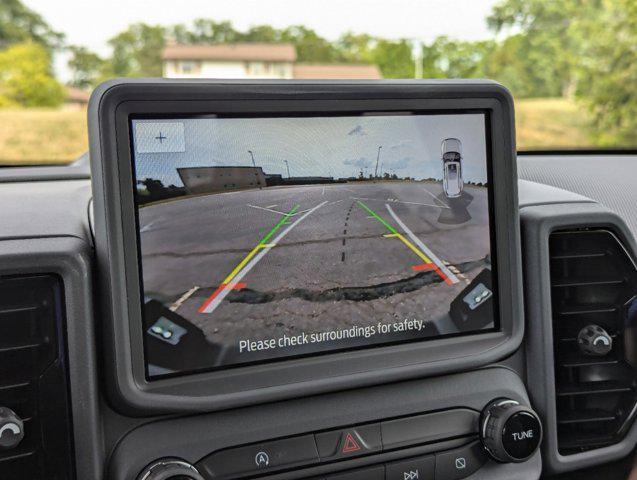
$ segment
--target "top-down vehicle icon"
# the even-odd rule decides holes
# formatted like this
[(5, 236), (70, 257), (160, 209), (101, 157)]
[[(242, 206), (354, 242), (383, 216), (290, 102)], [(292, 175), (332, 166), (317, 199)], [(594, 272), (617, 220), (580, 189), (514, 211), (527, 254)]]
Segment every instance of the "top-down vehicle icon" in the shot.
[(441, 149), (442, 151), (443, 178), (443, 191), (448, 198), (459, 198), (463, 190), (464, 184), (462, 173), (462, 145), (461, 141), (455, 138), (448, 138), (443, 140)]

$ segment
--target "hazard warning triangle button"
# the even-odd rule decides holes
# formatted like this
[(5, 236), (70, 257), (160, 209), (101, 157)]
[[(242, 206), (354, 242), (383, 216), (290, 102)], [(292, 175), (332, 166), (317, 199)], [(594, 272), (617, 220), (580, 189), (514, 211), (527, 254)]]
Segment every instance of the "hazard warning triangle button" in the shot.
[(351, 457), (380, 451), (382, 447), (381, 441), (380, 424), (371, 424), (347, 429), (337, 430), (316, 434), (316, 441), (320, 456), (322, 460), (334, 459)]
[(350, 432), (348, 432), (345, 437), (341, 451), (341, 453), (345, 454), (350, 453), (357, 452), (361, 450), (361, 446)]

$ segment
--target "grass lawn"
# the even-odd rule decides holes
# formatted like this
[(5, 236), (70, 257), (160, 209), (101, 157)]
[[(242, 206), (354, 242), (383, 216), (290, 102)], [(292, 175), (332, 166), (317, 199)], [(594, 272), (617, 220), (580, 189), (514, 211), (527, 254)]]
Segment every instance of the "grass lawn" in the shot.
[(558, 98), (546, 98), (544, 99), (525, 99), (516, 101), (516, 124), (517, 146), (518, 150), (538, 150), (556, 148), (583, 148), (592, 146), (592, 142), (589, 137), (589, 124), (588, 115), (585, 108), (568, 99)]
[[(0, 165), (17, 164), (49, 164), (70, 162), (88, 149), (86, 119), (85, 110), (21, 109), (0, 109)], [(587, 119), (581, 108), (572, 101), (560, 98), (520, 100), (516, 102), (517, 130), (517, 139), (518, 149), (542, 149), (591, 146), (587, 134)]]
[(75, 159), (88, 149), (86, 110), (58, 109), (41, 109), (0, 109), (0, 165), (7, 164), (44, 164), (67, 163)]

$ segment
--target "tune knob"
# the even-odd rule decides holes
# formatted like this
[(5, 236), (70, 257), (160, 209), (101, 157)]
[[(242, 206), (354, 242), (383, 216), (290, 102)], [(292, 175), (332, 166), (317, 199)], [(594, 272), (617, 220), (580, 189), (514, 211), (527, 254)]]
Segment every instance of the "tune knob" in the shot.
[(136, 480), (167, 480), (171, 479), (176, 480), (204, 480), (195, 467), (183, 460), (172, 458), (164, 458), (154, 462), (145, 468), (138, 476)]
[(22, 440), (24, 436), (24, 426), (22, 420), (17, 415), (17, 414), (10, 409), (5, 407), (0, 407), (0, 450), (7, 450), (16, 447)]
[(539, 417), (531, 408), (524, 406), (513, 400), (507, 399), (498, 399), (490, 403), (482, 412), (480, 429), (481, 439), (486, 450), (494, 460), (503, 463), (520, 463), (526, 461), (538, 450), (542, 437), (542, 427)]

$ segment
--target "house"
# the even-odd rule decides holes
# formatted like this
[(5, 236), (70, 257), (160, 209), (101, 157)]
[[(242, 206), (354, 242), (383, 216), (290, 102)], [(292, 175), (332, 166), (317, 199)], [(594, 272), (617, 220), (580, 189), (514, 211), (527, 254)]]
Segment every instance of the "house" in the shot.
[(88, 104), (90, 96), (90, 92), (75, 87), (69, 86), (65, 86), (65, 98), (64, 102), (66, 107), (73, 109), (85, 109)]
[(239, 43), (235, 44), (168, 44), (162, 53), (164, 76), (168, 78), (234, 78), (291, 79), (293, 74), (293, 65), (296, 59), (296, 51), (293, 45), (289, 44)]
[(377, 79), (381, 79), (382, 75), (377, 65), (371, 64), (297, 64), (293, 66), (293, 79), (368, 79), (372, 80)]
[(225, 78), (248, 79), (382, 79), (380, 71), (376, 65), (331, 64), (296, 64), (297, 55), (294, 45), (285, 43), (188, 44), (169, 43), (162, 52), (163, 76), (169, 78)]

